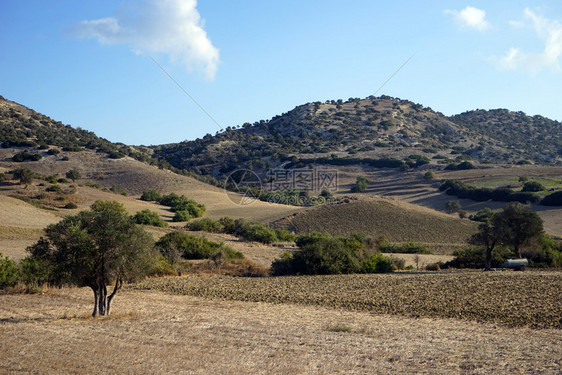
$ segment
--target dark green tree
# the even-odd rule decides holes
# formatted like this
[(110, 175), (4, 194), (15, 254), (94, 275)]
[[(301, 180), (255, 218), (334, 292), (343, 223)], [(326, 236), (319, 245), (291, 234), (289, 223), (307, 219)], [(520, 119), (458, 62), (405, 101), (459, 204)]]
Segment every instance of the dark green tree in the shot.
[(369, 183), (369, 180), (364, 176), (358, 176), (356, 180), (356, 184), (352, 187), (351, 192), (364, 192), (366, 189)]
[(461, 204), (459, 200), (450, 200), (446, 202), (445, 207), (448, 213), (452, 213), (461, 209), (462, 208)]
[(532, 239), (543, 233), (543, 222), (539, 215), (532, 211), (529, 206), (516, 202), (510, 202), (504, 207), (503, 211), (492, 216), (492, 225), (494, 226), (500, 241), (509, 246), (513, 247), (515, 253), (517, 257), (521, 258), (521, 247), (527, 244)]
[(76, 180), (81, 179), (82, 176), (81, 175), (79, 171), (75, 169), (73, 169), (66, 172), (66, 177), (70, 179), (74, 182)]
[(496, 246), (500, 241), (500, 237), (499, 232), (496, 227), (493, 226), (490, 221), (486, 221), (486, 222), (479, 225), (479, 232), (475, 234), (469, 239), (469, 243), (474, 245), (481, 246), (485, 248), (485, 270), (491, 270), (492, 252)]
[(21, 168), (14, 171), (13, 172), (13, 178), (15, 179), (19, 179), (21, 184), (29, 184), (32, 182), (35, 175), (34, 174), (30, 169), (26, 168)]
[[(105, 202), (97, 201), (91, 206), (91, 210), (81, 212), (73, 216), (68, 216), (57, 224), (49, 225), (45, 230), (45, 236), (28, 249), (32, 257), (49, 264), (51, 268), (50, 281), (60, 284), (71, 284), (90, 287), (94, 293), (94, 308), (92, 316), (109, 314), (111, 303), (117, 292), (125, 282), (132, 281), (144, 276), (148, 271), (155, 257), (153, 241), (151, 235), (135, 224), (128, 216), (122, 204), (115, 202)], [(112, 293), (108, 295), (107, 285), (114, 282)]]

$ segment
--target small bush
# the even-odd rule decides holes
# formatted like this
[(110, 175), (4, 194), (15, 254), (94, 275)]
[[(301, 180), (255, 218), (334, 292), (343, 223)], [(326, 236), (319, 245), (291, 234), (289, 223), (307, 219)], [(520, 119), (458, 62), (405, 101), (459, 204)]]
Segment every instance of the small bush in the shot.
[(42, 159), (42, 155), (38, 154), (33, 154), (26, 151), (23, 151), (13, 156), (12, 158), (14, 162), (36, 161), (40, 160)]
[(11, 287), (15, 286), (19, 280), (20, 276), (20, 272), (16, 262), (7, 257), (3, 258), (2, 252), (0, 255), (0, 289)]
[(168, 227), (168, 224), (163, 220), (160, 217), (157, 213), (148, 209), (146, 209), (136, 213), (133, 217), (133, 219), (137, 224), (148, 225), (159, 227)]
[(46, 188), (47, 193), (48, 192), (58, 192), (62, 191), (61, 187), (57, 185), (52, 185)]
[(540, 203), (541, 205), (550, 206), (562, 206), (562, 191), (557, 191), (546, 196), (542, 199)]
[(45, 177), (45, 181), (46, 181), (52, 184), (57, 184), (58, 182), (58, 180), (56, 176), (52, 175)]
[(63, 207), (66, 209), (76, 209), (79, 207), (74, 203), (70, 202), (68, 203)]
[(154, 189), (149, 189), (151, 190), (144, 190), (140, 198), (141, 200), (146, 201), (159, 201), (163, 198), (162, 197), (161, 193)]
[(47, 152), (47, 154), (52, 155), (58, 155), (60, 152), (60, 150), (56, 149), (52, 148), (54, 149), (49, 149)]
[(189, 222), (186, 226), (186, 228), (192, 231), (197, 231), (216, 232), (220, 232), (224, 229), (222, 225), (219, 221), (208, 218), (204, 218)]
[(426, 180), (430, 180), (434, 179), (434, 173), (432, 171), (428, 171), (424, 174), (423, 178)]
[(389, 273), (394, 271), (393, 260), (389, 257), (384, 256), (380, 253), (376, 253), (363, 262), (362, 268), (364, 272), (369, 273)]
[(175, 222), (182, 222), (189, 221), (192, 217), (188, 211), (177, 211), (174, 216), (172, 220)]
[(435, 263), (431, 263), (426, 265), (426, 270), (431, 271), (437, 271), (441, 270), (441, 264), (443, 263), (437, 262)]
[(391, 256), (392, 265), (395, 270), (404, 270), (405, 268), (405, 260), (401, 258), (396, 258), (398, 257)]
[[(169, 254), (174, 252), (170, 250), (177, 251), (182, 256), (187, 259), (203, 259), (208, 258), (213, 254), (217, 252), (220, 248), (233, 250), (221, 244), (210, 241), (203, 237), (199, 237), (191, 235), (185, 232), (178, 231), (174, 231), (163, 236), (156, 244), (164, 256), (170, 257)], [(224, 250), (227, 252), (230, 250)]]
[(56, 181), (59, 183), (68, 183), (70, 182), (66, 179), (64, 178), (60, 178)]
[(277, 241), (287, 242), (291, 242), (295, 241), (295, 235), (287, 230), (282, 228), (278, 228), (276, 229), (275, 230), (275, 235), (277, 239)]
[(522, 189), (523, 192), (537, 192), (545, 190), (545, 186), (540, 183), (535, 181), (531, 181), (529, 182), (525, 182)]
[(110, 191), (116, 194), (121, 194), (119, 195), (127, 196), (128, 194), (123, 188), (117, 185), (113, 185), (110, 189)]
[(86, 182), (84, 185), (88, 187), (94, 188), (99, 190), (100, 188), (101, 190), (101, 185), (98, 183)]
[(157, 276), (161, 277), (164, 276), (177, 275), (177, 272), (172, 264), (170, 264), (164, 256), (159, 256), (151, 265), (150, 269), (147, 274), (147, 276)]

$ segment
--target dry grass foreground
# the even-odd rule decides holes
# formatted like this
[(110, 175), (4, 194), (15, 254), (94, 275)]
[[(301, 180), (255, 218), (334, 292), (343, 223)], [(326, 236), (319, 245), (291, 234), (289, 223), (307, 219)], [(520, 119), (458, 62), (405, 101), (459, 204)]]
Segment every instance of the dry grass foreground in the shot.
[(92, 303), (91, 291), (86, 288), (53, 290), (44, 295), (0, 295), (0, 373), (82, 374), (99, 373), (109, 374), (170, 373), (199, 374), (299, 374), (370, 373), (393, 374), (422, 373), (440, 374), (491, 373), (519, 374), (526, 373), (559, 374), (562, 355), (560, 330), (546, 329), (513, 328), (448, 319), (417, 319), (331, 309), (323, 307), (229, 301), (215, 301), (190, 296), (170, 295), (161, 292), (125, 290), (116, 297), (113, 316), (95, 320), (87, 317)]
[(290, 303), (369, 311), (374, 313), (393, 314), (415, 317), (455, 318), (476, 321), (486, 321), (512, 326), (528, 326), (534, 328), (562, 328), (562, 273), (554, 271), (522, 272), (457, 272), (435, 273), (405, 273), (369, 275), (360, 274), (350, 275), (276, 277), (262, 278), (205, 277), (164, 278), (147, 280), (131, 287), (138, 289), (160, 290), (172, 293), (217, 299), (275, 303)]

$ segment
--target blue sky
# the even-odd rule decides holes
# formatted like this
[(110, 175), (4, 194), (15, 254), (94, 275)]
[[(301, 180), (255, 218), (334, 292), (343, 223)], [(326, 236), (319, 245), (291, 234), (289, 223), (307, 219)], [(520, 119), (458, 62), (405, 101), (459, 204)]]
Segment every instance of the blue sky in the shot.
[[(562, 121), (562, 3), (557, 0), (533, 1), (344, 1), (318, 0), (248, 1), (140, 0), (134, 1), (0, 0), (0, 95), (25, 105), (64, 123), (90, 130), (111, 141), (146, 145), (167, 143), (198, 138), (226, 127), (267, 119), (310, 101), (370, 96), (409, 58), (414, 56), (379, 93), (417, 102), (448, 115), (479, 108), (504, 108), (543, 116)], [(160, 68), (152, 59), (156, 60), (219, 124), (210, 119)]]

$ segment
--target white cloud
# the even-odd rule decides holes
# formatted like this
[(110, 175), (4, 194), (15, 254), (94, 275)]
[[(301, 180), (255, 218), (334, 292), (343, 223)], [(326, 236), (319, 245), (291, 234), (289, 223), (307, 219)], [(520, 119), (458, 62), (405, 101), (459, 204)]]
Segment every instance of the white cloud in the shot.
[(208, 79), (214, 79), (219, 64), (219, 50), (213, 45), (204, 29), (204, 23), (196, 8), (198, 0), (141, 0), (140, 3), (131, 4), (127, 9), (121, 9), (117, 17), (112, 17), (83, 21), (74, 27), (73, 33), (80, 37), (95, 38), (102, 44), (126, 44), (136, 53), (163, 53), (169, 55), (172, 62), (181, 64), (190, 71), (195, 70), (202, 71)]
[(463, 27), (473, 28), (480, 31), (484, 31), (490, 27), (489, 23), (486, 19), (486, 11), (470, 6), (468, 6), (463, 9), (459, 11), (457, 10), (445, 10), (445, 14), (450, 14), (454, 17), (455, 21)]
[[(531, 21), (531, 24), (538, 38), (543, 42), (544, 48), (540, 53), (525, 53), (519, 48), (511, 48), (502, 58), (492, 57), (491, 59), (500, 69), (513, 70), (521, 69), (530, 71), (536, 73), (546, 68), (550, 68), (554, 71), (560, 71), (560, 58), (562, 55), (562, 24), (555, 20), (550, 20), (536, 14), (529, 9), (525, 9), (524, 13), (526, 21)], [(518, 21), (511, 21), (510, 24), (516, 27), (523, 27), (525, 23)]]

